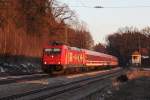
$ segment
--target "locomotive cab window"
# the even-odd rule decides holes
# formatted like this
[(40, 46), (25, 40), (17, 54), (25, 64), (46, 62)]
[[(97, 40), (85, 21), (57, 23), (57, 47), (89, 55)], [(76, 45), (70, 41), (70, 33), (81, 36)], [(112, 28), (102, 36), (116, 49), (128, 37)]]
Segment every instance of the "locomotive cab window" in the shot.
[(47, 55), (54, 54), (60, 54), (61, 53), (61, 49), (59, 48), (47, 48), (49, 49), (44, 49), (45, 54), (49, 54)]
[(60, 53), (61, 51), (61, 49), (59, 48), (53, 48), (53, 53)]

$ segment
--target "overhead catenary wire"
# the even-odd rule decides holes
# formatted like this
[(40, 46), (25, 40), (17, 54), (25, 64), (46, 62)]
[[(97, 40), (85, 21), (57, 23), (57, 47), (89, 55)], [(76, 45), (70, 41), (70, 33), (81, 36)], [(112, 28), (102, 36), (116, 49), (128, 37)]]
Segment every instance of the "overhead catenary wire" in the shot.
[[(76, 7), (79, 8), (77, 7), (82, 8), (150, 8), (150, 6), (88, 6), (84, 5), (86, 6), (68, 6), (71, 7)], [(0, 9), (9, 8), (7, 7), (0, 7)], [(55, 8), (63, 8), (61, 7), (52, 7)], [(14, 7), (8, 7), (11, 8), (16, 8)], [(31, 7), (34, 8), (38, 8), (36, 7)]]
[[(89, 0), (84, 0), (86, 1), (81, 0), (77, 0), (75, 1), (80, 3), (79, 7), (78, 5), (72, 5), (69, 3), (70, 4), (69, 7), (78, 8), (104, 8), (102, 9), (107, 8), (113, 8), (111, 9), (116, 8), (114, 9), (121, 8), (150, 8), (150, 5), (138, 5), (124, 6), (104, 6), (100, 5), (101, 1), (102, 0), (96, 0), (98, 1), (98, 5), (92, 6), (86, 5), (85, 1), (86, 2), (89, 2)], [(8, 7), (7, 7), (3, 6), (5, 7), (0, 7), (0, 9), (8, 8)], [(16, 7), (12, 7), (10, 5), (9, 8), (14, 8)], [(63, 8), (61, 7), (52, 7), (55, 8)], [(32, 7), (35, 8), (37, 7)], [(108, 1), (109, 1), (110, 0), (108, 0)]]
[(88, 8), (150, 8), (150, 6), (69, 6), (71, 7), (75, 7)]
[[(150, 5), (144, 5), (146, 4), (140, 5), (142, 4), (136, 5), (137, 4), (133, 5), (127, 6), (129, 5), (125, 6), (121, 5), (123, 6), (103, 6), (102, 3), (103, 0), (96, 0), (94, 1), (98, 3), (95, 4), (98, 4), (94, 6), (88, 5), (86, 4), (88, 3), (92, 4), (93, 0), (92, 1), (91, 3), (91, 0), (67, 0), (68, 3), (69, 1), (69, 7), (82, 8), (150, 8)], [(79, 5), (74, 5), (75, 3), (79, 3)], [(106, 0), (110, 2), (111, 0)], [(116, 1), (121, 1), (119, 0), (115, 0)], [(73, 4), (70, 3), (73, 2)], [(112, 0), (113, 2), (114, 0)]]

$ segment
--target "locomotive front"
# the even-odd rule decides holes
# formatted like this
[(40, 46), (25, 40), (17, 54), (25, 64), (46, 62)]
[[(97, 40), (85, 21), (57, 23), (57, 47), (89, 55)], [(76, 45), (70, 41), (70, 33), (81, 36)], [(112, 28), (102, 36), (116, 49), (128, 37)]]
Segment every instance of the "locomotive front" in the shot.
[(43, 49), (43, 53), (42, 64), (43, 62), (42, 68), (44, 72), (49, 73), (56, 71), (62, 71), (63, 69), (62, 62), (61, 64), (62, 60), (63, 46), (61, 45), (50, 45), (52, 46), (47, 46), (47, 47)]

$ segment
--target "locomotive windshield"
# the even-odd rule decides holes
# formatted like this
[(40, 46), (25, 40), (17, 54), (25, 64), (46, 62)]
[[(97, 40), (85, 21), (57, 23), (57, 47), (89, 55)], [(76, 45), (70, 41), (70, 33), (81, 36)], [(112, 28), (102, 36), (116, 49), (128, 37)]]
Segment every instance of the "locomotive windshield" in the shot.
[(59, 48), (46, 48), (48, 49), (44, 49), (45, 54), (60, 54), (61, 53), (61, 49)]

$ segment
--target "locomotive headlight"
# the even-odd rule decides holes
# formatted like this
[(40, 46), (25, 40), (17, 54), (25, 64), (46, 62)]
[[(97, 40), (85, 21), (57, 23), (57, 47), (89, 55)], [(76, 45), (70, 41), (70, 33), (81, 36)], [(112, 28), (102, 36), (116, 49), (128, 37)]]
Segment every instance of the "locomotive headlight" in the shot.
[(51, 57), (54, 58), (53, 54)]
[(46, 60), (44, 63), (45, 64), (47, 64)]

